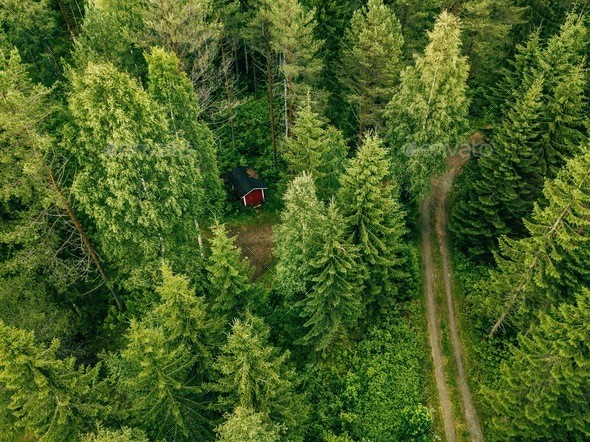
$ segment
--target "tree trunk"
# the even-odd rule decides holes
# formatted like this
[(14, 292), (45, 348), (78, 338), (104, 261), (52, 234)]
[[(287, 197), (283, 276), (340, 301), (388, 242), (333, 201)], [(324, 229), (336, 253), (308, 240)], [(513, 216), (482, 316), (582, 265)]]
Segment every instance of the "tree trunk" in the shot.
[(271, 129), (271, 142), (273, 154), (273, 167), (277, 169), (277, 156), (276, 133), (275, 122), (274, 99), (274, 80), (272, 55), (270, 45), (270, 34), (267, 23), (264, 27), (266, 60), (268, 99)]

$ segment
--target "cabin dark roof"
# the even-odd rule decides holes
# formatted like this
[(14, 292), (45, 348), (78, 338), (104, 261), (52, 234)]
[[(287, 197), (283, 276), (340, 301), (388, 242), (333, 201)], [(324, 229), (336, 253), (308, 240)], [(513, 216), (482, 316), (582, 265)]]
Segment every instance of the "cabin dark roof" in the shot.
[(252, 168), (245, 166), (236, 166), (231, 175), (231, 179), (234, 190), (239, 196), (241, 198), (255, 189), (268, 189), (267, 185), (262, 181), (257, 173)]

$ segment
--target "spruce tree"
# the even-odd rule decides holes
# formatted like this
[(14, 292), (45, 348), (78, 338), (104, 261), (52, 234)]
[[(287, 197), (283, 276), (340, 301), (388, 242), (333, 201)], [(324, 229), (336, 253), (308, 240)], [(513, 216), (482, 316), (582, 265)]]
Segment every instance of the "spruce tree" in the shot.
[(327, 126), (318, 113), (313, 111), (309, 93), (305, 104), (298, 110), (291, 137), (287, 138), (284, 157), (287, 163), (289, 176), (294, 177), (304, 172), (308, 172), (315, 180), (319, 197), (323, 200), (329, 199), (337, 190), (340, 175), (343, 171), (347, 152), (347, 146), (340, 131), (332, 126)]
[(225, 415), (225, 421), (220, 425), (215, 430), (218, 435), (218, 442), (233, 442), (237, 441), (246, 442), (278, 442), (280, 439), (280, 433), (281, 427), (273, 424), (264, 413), (255, 412), (249, 409), (239, 406), (230, 414)]
[(220, 410), (228, 411), (241, 407), (259, 413), (267, 414), (273, 422), (292, 427), (304, 417), (301, 398), (295, 391), (295, 372), (287, 366), (289, 351), (280, 353), (268, 343), (269, 329), (263, 321), (248, 312), (243, 319), (235, 319), (226, 344), (222, 346), (221, 353), (212, 367), (219, 372), (219, 379), (212, 389), (219, 393), (218, 401)]
[(0, 320), (0, 393), (3, 405), (0, 414), (0, 430), (13, 441), (33, 435), (41, 440), (47, 441), (60, 440), (75, 440), (77, 435), (87, 431), (92, 421), (104, 412), (99, 399), (99, 385), (98, 378), (100, 366), (92, 368), (77, 364), (74, 358), (59, 359), (57, 355), (60, 345), (59, 341), (55, 340), (48, 346), (37, 343), (33, 333), (8, 326)]
[(380, 129), (383, 125), (383, 114), (385, 106), (390, 102), (397, 86), (402, 65), (401, 61), (402, 47), (404, 42), (399, 21), (388, 6), (384, 5), (382, 0), (369, 0), (367, 5), (354, 12), (350, 25), (346, 32), (342, 50), (342, 82), (348, 91), (347, 100), (354, 107), (354, 111), (357, 116), (359, 127), (358, 133), (360, 142), (366, 129), (371, 128)]
[(530, 213), (536, 200), (540, 197), (543, 180), (543, 166), (540, 158), (541, 136), (539, 121), (541, 111), (543, 82), (541, 78), (536, 78), (530, 87), (521, 91), (522, 95), (507, 112), (506, 118), (496, 130), (492, 140), (493, 152), (478, 159), (476, 169), (467, 164), (463, 173), (466, 177), (463, 191), (456, 199), (453, 215), (452, 229), (461, 239), (461, 245), (473, 256), (488, 256), (497, 246), (497, 239), (502, 235), (521, 236), (526, 232), (522, 219)]
[(373, 135), (367, 137), (342, 177), (338, 201), (342, 209), (352, 242), (358, 247), (360, 263), (367, 268), (368, 273), (364, 304), (376, 301), (382, 306), (387, 305), (392, 299), (404, 296), (403, 292), (399, 290), (398, 284), (408, 277), (409, 252), (403, 239), (407, 232), (404, 220), (404, 213), (398, 200), (398, 188), (391, 174), (391, 164), (378, 136)]
[(317, 86), (322, 68), (322, 60), (318, 55), (322, 42), (315, 38), (315, 10), (309, 10), (298, 0), (262, 0), (265, 4), (264, 14), (269, 26), (271, 48), (281, 57), (280, 68), (284, 83), (284, 98), (286, 134), (290, 135), (290, 130), (294, 122), (297, 103), (303, 102), (307, 88)]
[(199, 399), (200, 390), (193, 383), (192, 369), (196, 359), (185, 344), (179, 344), (169, 339), (164, 327), (144, 321), (132, 320), (126, 337), (128, 342), (126, 347), (118, 354), (108, 356), (106, 362), (115, 387), (124, 394), (124, 401), (121, 405), (121, 412), (128, 416), (129, 422), (141, 429), (145, 430), (150, 438), (155, 439), (164, 437), (176, 440), (192, 440), (207, 435), (206, 422), (200, 413), (203, 407)]
[(590, 353), (590, 291), (585, 289), (577, 296), (575, 304), (564, 304), (540, 314), (539, 322), (528, 333), (519, 335), (517, 346), (512, 346), (510, 356), (501, 365), (499, 379), (494, 388), (485, 391), (493, 408), (491, 425), (498, 439), (547, 440), (563, 441), (582, 440), (590, 438)]
[(95, 432), (82, 435), (81, 442), (150, 442), (143, 431), (138, 429), (125, 427), (115, 430), (104, 428), (100, 424)]
[(191, 257), (196, 252), (193, 239), (197, 234), (195, 224), (205, 212), (203, 186), (198, 156), (185, 140), (171, 133), (163, 111), (133, 79), (108, 64), (89, 64), (86, 70), (72, 74), (72, 91), (69, 97), (69, 108), (73, 121), (71, 132), (75, 130), (76, 136), (68, 135), (67, 148), (78, 170), (72, 185), (72, 191), (80, 208), (94, 225), (105, 258), (118, 268), (125, 277), (122, 281), (128, 289), (143, 288), (153, 289), (153, 281), (159, 268), (159, 258), (164, 257), (184, 271), (195, 265)]
[(491, 311), (497, 318), (491, 333), (498, 331), (508, 319), (515, 330), (525, 331), (535, 310), (546, 310), (552, 305), (556, 305), (562, 302), (572, 302), (575, 295), (584, 287), (590, 286), (590, 272), (587, 265), (590, 260), (590, 154), (587, 144), (583, 149), (586, 153), (570, 160), (554, 180), (548, 181), (544, 189), (546, 206), (536, 205), (531, 221), (526, 223), (530, 236), (519, 240), (503, 238), (500, 245), (500, 252), (497, 256), (498, 269), (491, 274), (489, 285), (491, 289), (490, 298)]
[(314, 270), (310, 263), (314, 256), (320, 243), (320, 237), (322, 226), (325, 222), (324, 213), (324, 205), (317, 198), (314, 180), (311, 176), (304, 173), (290, 183), (284, 197), (285, 206), (281, 214), (281, 222), (275, 229), (274, 243), (275, 247), (274, 251), (277, 261), (275, 282), (279, 291), (288, 299), (298, 295), (305, 294), (310, 288)]
[(161, 326), (164, 330), (168, 340), (177, 345), (185, 345), (202, 366), (210, 364), (211, 360), (211, 353), (214, 345), (219, 338), (220, 325), (211, 318), (208, 305), (204, 297), (196, 295), (186, 276), (173, 274), (167, 265), (162, 266), (162, 284), (157, 287), (156, 291), (160, 298), (159, 303), (149, 315), (149, 319), (154, 325)]
[(412, 190), (416, 196), (424, 195), (429, 190), (430, 176), (442, 174), (446, 165), (445, 158), (460, 142), (467, 128), (467, 116), (469, 105), (467, 94), (467, 81), (469, 68), (466, 57), (461, 55), (461, 25), (459, 19), (445, 11), (440, 14), (433, 29), (429, 34), (429, 42), (422, 55), (416, 55), (414, 65), (403, 70), (400, 90), (395, 94), (387, 109), (388, 127), (393, 154), (400, 166), (406, 164), (405, 181), (409, 181)]
[(217, 163), (215, 141), (212, 132), (201, 119), (198, 98), (194, 91), (193, 84), (187, 76), (179, 70), (180, 60), (174, 55), (159, 48), (153, 48), (146, 58), (148, 64), (149, 94), (166, 112), (170, 128), (176, 135), (185, 139), (196, 153), (199, 160), (199, 165), (204, 186), (205, 198), (203, 202), (207, 205), (204, 212), (210, 215), (216, 214), (225, 198), (225, 194), (219, 173)]
[(327, 208), (325, 224), (321, 227), (320, 246), (310, 264), (317, 275), (313, 279), (313, 288), (300, 303), (302, 310), (301, 315), (307, 319), (305, 326), (308, 331), (301, 341), (305, 344), (313, 345), (316, 350), (324, 351), (338, 339), (346, 335), (347, 331), (353, 328), (361, 312), (362, 266), (359, 262), (356, 248), (348, 243), (344, 220), (333, 200)]
[(241, 259), (241, 250), (235, 246), (235, 238), (229, 237), (224, 225), (217, 223), (213, 227), (213, 236), (211, 240), (211, 253), (207, 261), (208, 278), (210, 295), (213, 300), (212, 311), (218, 315), (227, 316), (226, 321), (237, 315), (249, 302), (248, 295), (251, 291), (249, 286), (250, 268), (246, 260)]

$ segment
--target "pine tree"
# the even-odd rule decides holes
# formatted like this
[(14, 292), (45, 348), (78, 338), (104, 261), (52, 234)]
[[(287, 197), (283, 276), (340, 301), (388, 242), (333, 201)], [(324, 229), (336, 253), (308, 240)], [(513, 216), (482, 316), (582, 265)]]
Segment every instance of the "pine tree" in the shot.
[(315, 11), (306, 9), (299, 0), (263, 0), (266, 6), (265, 15), (269, 25), (271, 47), (281, 58), (280, 69), (284, 79), (285, 127), (288, 136), (295, 119), (296, 105), (304, 100), (306, 89), (317, 85), (322, 67), (322, 60), (317, 56), (323, 42), (316, 40), (315, 35)]
[(243, 407), (237, 407), (232, 413), (225, 415), (226, 421), (216, 428), (219, 442), (234, 442), (239, 440), (241, 442), (278, 442), (280, 439), (280, 427), (271, 423), (268, 418), (264, 413), (259, 413)]
[(117, 355), (110, 355), (106, 361), (112, 379), (117, 389), (124, 394), (125, 402), (121, 404), (121, 412), (129, 416), (129, 422), (141, 429), (145, 430), (153, 440), (164, 437), (176, 440), (190, 440), (207, 435), (206, 422), (200, 414), (203, 405), (199, 403), (199, 389), (192, 382), (191, 370), (196, 360), (185, 344), (177, 344), (169, 339), (163, 327), (143, 321), (132, 320), (127, 335), (127, 346)]
[(467, 180), (464, 191), (456, 200), (453, 216), (453, 230), (461, 239), (462, 246), (473, 256), (485, 256), (497, 248), (497, 240), (501, 235), (522, 236), (525, 232), (523, 217), (530, 213), (534, 203), (541, 195), (543, 179), (543, 168), (540, 156), (541, 136), (539, 121), (542, 105), (542, 95), (543, 83), (541, 78), (537, 78), (530, 87), (521, 91), (521, 96), (507, 112), (506, 118), (500, 125), (492, 139), (493, 153), (477, 160), (477, 168), (472, 170), (469, 164), (465, 165)]
[(239, 407), (268, 415), (272, 421), (292, 427), (303, 419), (301, 398), (295, 392), (295, 372), (287, 366), (289, 351), (280, 354), (275, 348), (268, 344), (269, 329), (263, 321), (248, 312), (243, 319), (235, 319), (226, 344), (222, 348), (222, 352), (213, 365), (220, 375), (219, 381), (212, 388), (219, 393), (219, 407), (223, 410), (229, 411)]
[(171, 129), (179, 136), (184, 138), (195, 151), (199, 159), (199, 165), (204, 184), (206, 208), (205, 212), (209, 214), (218, 212), (225, 196), (217, 165), (215, 142), (212, 132), (200, 119), (200, 110), (197, 96), (194, 91), (192, 83), (186, 75), (180, 71), (178, 67), (180, 62), (178, 58), (160, 48), (153, 48), (150, 54), (146, 55), (149, 83), (148, 94), (165, 109)]
[(397, 285), (410, 275), (406, 274), (409, 258), (403, 238), (407, 231), (404, 221), (404, 213), (398, 201), (398, 189), (390, 172), (391, 168), (386, 152), (377, 136), (368, 136), (342, 177), (340, 191), (338, 200), (342, 209), (353, 243), (359, 247), (359, 261), (368, 268), (367, 286), (365, 290), (364, 304), (376, 301), (382, 306), (387, 305), (391, 299), (404, 296)]
[(354, 106), (359, 124), (359, 141), (361, 141), (366, 129), (371, 128), (380, 129), (383, 125), (383, 114), (385, 106), (391, 101), (398, 83), (402, 65), (401, 60), (402, 48), (404, 41), (401, 31), (401, 25), (389, 7), (383, 4), (383, 0), (369, 0), (366, 6), (354, 12), (350, 26), (347, 30), (342, 49), (342, 81), (348, 92), (348, 102)]
[(590, 286), (590, 273), (586, 264), (590, 261), (590, 220), (590, 154), (587, 144), (583, 149), (586, 153), (570, 160), (555, 179), (547, 182), (544, 191), (547, 206), (536, 205), (531, 221), (526, 223), (530, 236), (519, 240), (503, 239), (500, 245), (500, 252), (497, 257), (498, 270), (492, 273), (489, 284), (492, 296), (489, 302), (498, 319), (491, 332), (496, 333), (507, 320), (518, 330), (525, 331), (535, 310), (541, 309), (546, 311), (549, 306), (572, 301), (574, 296), (584, 287)]
[(60, 346), (59, 340), (55, 340), (48, 346), (37, 344), (33, 333), (5, 325), (0, 319), (0, 395), (3, 405), (0, 414), (0, 428), (3, 434), (17, 441), (26, 435), (33, 435), (43, 441), (64, 440), (73, 440), (79, 434), (87, 430), (91, 422), (104, 411), (98, 398), (98, 378), (100, 366), (92, 368), (77, 364), (74, 358), (60, 359), (56, 356)]
[(216, 314), (228, 316), (227, 320), (234, 316), (248, 304), (248, 294), (252, 292), (249, 286), (250, 268), (246, 260), (241, 259), (241, 250), (235, 246), (235, 238), (228, 236), (224, 225), (217, 223), (213, 227), (213, 236), (211, 240), (211, 253), (206, 266), (208, 273), (209, 290), (213, 300), (212, 309)]
[(337, 191), (339, 178), (344, 169), (347, 152), (347, 146), (340, 131), (332, 126), (326, 126), (320, 115), (312, 110), (311, 99), (309, 93), (305, 104), (298, 110), (291, 137), (287, 138), (284, 157), (287, 163), (289, 175), (293, 177), (307, 171), (316, 181), (318, 196), (323, 200), (329, 199)]
[(416, 56), (414, 65), (407, 68), (402, 72), (401, 88), (394, 96), (387, 109), (388, 126), (394, 158), (401, 164), (407, 164), (405, 180), (410, 182), (411, 187), (416, 196), (425, 194), (428, 190), (431, 176), (441, 174), (445, 167), (445, 156), (459, 144), (467, 128), (467, 116), (469, 105), (467, 94), (467, 80), (469, 69), (466, 57), (461, 55), (461, 23), (455, 16), (444, 11), (438, 18), (433, 30), (429, 34), (429, 43), (422, 55)]
[(171, 133), (163, 111), (135, 81), (109, 64), (91, 64), (82, 72), (73, 74), (69, 107), (76, 136), (69, 135), (67, 147), (78, 169), (71, 188), (80, 208), (94, 225), (104, 256), (126, 276), (121, 282), (131, 289), (140, 287), (153, 290), (153, 281), (159, 268), (159, 258), (164, 257), (184, 271), (194, 264), (191, 256), (196, 252), (193, 239), (196, 235), (195, 223), (204, 213), (204, 197), (198, 157), (185, 140)]
[(302, 340), (303, 343), (313, 345), (317, 350), (324, 351), (338, 339), (354, 326), (361, 312), (361, 305), (360, 294), (362, 287), (362, 277), (356, 248), (347, 242), (344, 219), (332, 200), (327, 210), (325, 226), (323, 224), (320, 242), (321, 246), (311, 264), (317, 275), (313, 279), (313, 289), (300, 304), (302, 308), (302, 316), (307, 319), (305, 327), (309, 330)]
[(313, 258), (320, 243), (320, 237), (321, 227), (324, 223), (324, 205), (317, 199), (315, 183), (311, 176), (304, 173), (290, 183), (284, 197), (285, 206), (281, 214), (281, 221), (275, 230), (274, 244), (275, 248), (274, 253), (277, 259), (276, 274), (276, 284), (280, 292), (288, 299), (296, 295), (305, 294), (310, 289), (313, 270), (310, 263)]
[(499, 381), (495, 387), (486, 391), (494, 411), (491, 424), (499, 439), (546, 440), (564, 441), (584, 440), (590, 437), (590, 393), (588, 389), (590, 382), (590, 291), (585, 289), (577, 296), (575, 304), (563, 304), (540, 315), (539, 323), (531, 328), (529, 333), (518, 335), (518, 346), (511, 346), (511, 356), (501, 364)]

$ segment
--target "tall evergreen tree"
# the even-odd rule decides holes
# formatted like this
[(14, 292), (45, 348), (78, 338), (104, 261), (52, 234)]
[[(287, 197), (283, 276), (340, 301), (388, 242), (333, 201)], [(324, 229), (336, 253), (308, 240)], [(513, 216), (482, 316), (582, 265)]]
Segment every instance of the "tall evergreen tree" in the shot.
[(320, 242), (321, 246), (311, 264), (317, 275), (313, 279), (313, 288), (300, 303), (302, 308), (302, 316), (307, 319), (305, 326), (308, 330), (307, 334), (301, 339), (303, 343), (312, 345), (318, 350), (325, 350), (338, 339), (354, 326), (361, 312), (361, 303), (360, 294), (362, 287), (362, 266), (359, 262), (356, 248), (348, 243), (344, 219), (335, 205), (333, 200), (327, 208), (325, 223), (322, 227)]
[[(197, 297), (186, 276), (173, 274), (167, 265), (162, 266), (162, 284), (155, 289), (160, 298), (158, 304), (150, 314), (149, 319), (155, 325), (162, 327), (168, 339), (177, 345), (184, 344), (202, 366), (211, 364), (211, 352), (219, 337), (220, 327), (218, 323), (211, 318), (208, 306), (204, 297)], [(204, 367), (198, 367), (201, 371)]]
[[(495, 88), (505, 62), (514, 46), (518, 27), (523, 21), (524, 8), (517, 3), (510, 0), (456, 0), (450, 10), (456, 10), (457, 14), (464, 24), (465, 34), (465, 52), (468, 57), (471, 68), (470, 75), (470, 86), (479, 92), (480, 96)], [(474, 103), (486, 110), (487, 104), (485, 100), (479, 103)], [(472, 111), (481, 114), (481, 110), (474, 107)]]
[(392, 99), (387, 111), (389, 133), (394, 156), (400, 164), (407, 164), (405, 180), (409, 181), (412, 189), (416, 195), (422, 195), (428, 190), (431, 176), (441, 174), (446, 164), (444, 160), (448, 153), (458, 145), (467, 128), (467, 117), (469, 102), (467, 95), (467, 80), (469, 69), (466, 57), (461, 55), (461, 23), (455, 16), (445, 11), (438, 18), (433, 30), (429, 34), (429, 43), (422, 55), (416, 56), (414, 65), (407, 68), (402, 72), (401, 88)]
[(104, 428), (100, 424), (95, 432), (83, 435), (81, 439), (82, 442), (149, 442), (144, 432), (140, 430), (125, 427), (115, 430)]
[(590, 205), (590, 154), (586, 144), (584, 154), (570, 160), (554, 180), (548, 181), (544, 190), (544, 195), (547, 201), (546, 206), (536, 205), (531, 222), (526, 223), (531, 236), (518, 240), (504, 238), (501, 242), (501, 253), (497, 256), (498, 269), (492, 273), (490, 283), (492, 312), (499, 316), (493, 328), (492, 333), (496, 332), (509, 317), (511, 325), (524, 332), (530, 322), (534, 311), (538, 309), (547, 310), (549, 306), (565, 302), (572, 302), (575, 295), (584, 287), (590, 286), (590, 272), (587, 265), (590, 260)]
[(69, 106), (73, 121), (72, 133), (69, 137), (68, 147), (78, 169), (72, 187), (78, 204), (95, 226), (103, 253), (126, 277), (122, 282), (129, 288), (147, 287), (153, 289), (153, 281), (159, 267), (159, 258), (164, 257), (187, 272), (194, 262), (189, 258), (194, 251), (195, 223), (203, 214), (203, 186), (197, 153), (189, 147), (184, 139), (170, 133), (169, 126), (161, 109), (135, 81), (109, 64), (90, 64), (83, 72), (73, 74)]
[(366, 129), (370, 127), (380, 129), (383, 125), (383, 114), (385, 106), (391, 101), (398, 83), (402, 65), (401, 61), (402, 47), (404, 42), (399, 21), (388, 6), (384, 5), (382, 0), (369, 0), (366, 6), (354, 12), (350, 26), (347, 30), (342, 50), (343, 67), (342, 72), (342, 81), (348, 92), (348, 102), (354, 106), (359, 126), (358, 134), (360, 143)]
[(48, 346), (38, 344), (33, 333), (5, 325), (0, 319), (0, 397), (3, 404), (0, 414), (0, 431), (10, 439), (16, 440), (33, 435), (43, 441), (64, 440), (74, 440), (80, 434), (87, 431), (92, 421), (98, 417), (103, 411), (98, 398), (98, 378), (100, 366), (92, 368), (77, 364), (74, 358), (60, 359), (56, 355), (60, 346), (59, 340), (55, 340)]
[(590, 437), (590, 346), (590, 291), (585, 288), (577, 297), (576, 304), (564, 304), (541, 314), (538, 325), (532, 327), (529, 333), (518, 335), (518, 346), (512, 346), (509, 358), (502, 363), (498, 382), (494, 389), (486, 391), (493, 409), (491, 425), (499, 439), (547, 440), (563, 441), (584, 440)]
[(543, 84), (542, 79), (538, 77), (529, 88), (522, 90), (522, 95), (507, 112), (506, 118), (500, 125), (492, 139), (493, 153), (478, 159), (476, 169), (467, 164), (463, 173), (467, 179), (463, 192), (458, 196), (453, 215), (453, 230), (461, 239), (462, 247), (474, 256), (488, 256), (497, 246), (497, 239), (502, 235), (522, 236), (526, 232), (522, 218), (530, 213), (536, 200), (541, 196), (540, 190), (543, 182), (543, 167), (539, 157), (541, 134), (539, 124)]
[(222, 353), (214, 363), (214, 367), (221, 376), (212, 389), (220, 393), (219, 404), (221, 409), (230, 411), (240, 407), (268, 415), (272, 421), (292, 427), (304, 417), (301, 397), (294, 391), (295, 372), (287, 366), (289, 352), (280, 353), (268, 343), (269, 329), (262, 320), (247, 313), (243, 319), (235, 319), (226, 344), (222, 348)]
[(286, 141), (286, 148), (284, 156), (287, 164), (289, 174), (293, 177), (307, 171), (315, 179), (318, 195), (322, 200), (329, 199), (337, 190), (340, 175), (343, 171), (348, 149), (341, 132), (332, 126), (327, 126), (318, 113), (313, 111), (311, 99), (309, 93), (305, 104), (298, 110), (291, 136)]
[(281, 60), (280, 69), (284, 79), (284, 96), (286, 133), (289, 134), (295, 119), (296, 105), (304, 100), (306, 89), (317, 85), (322, 68), (322, 60), (317, 56), (322, 42), (315, 38), (315, 11), (306, 9), (304, 5), (298, 0), (263, 0), (266, 4), (265, 14), (269, 24), (272, 49), (280, 55)]
[[(499, 92), (505, 96), (505, 102), (501, 107), (504, 121), (492, 136), (493, 152), (491, 156), (481, 159), (474, 165), (466, 165), (461, 193), (457, 195), (454, 216), (453, 228), (463, 247), (474, 256), (489, 256), (496, 249), (498, 237), (503, 234), (519, 237), (526, 233), (521, 218), (529, 215), (536, 200), (542, 196), (543, 178), (554, 178), (567, 159), (578, 153), (587, 136), (586, 125), (586, 81), (584, 76), (585, 62), (579, 51), (587, 33), (584, 26), (576, 16), (570, 16), (563, 25), (560, 33), (552, 37), (545, 47), (540, 47), (538, 32), (532, 34), (526, 45), (520, 47), (510, 70), (505, 70), (505, 78)], [(534, 90), (537, 97), (533, 103), (526, 103), (526, 99)], [(535, 91), (535, 83), (543, 82), (539, 91)]]
[(180, 440), (190, 440), (207, 435), (206, 422), (200, 414), (203, 406), (199, 402), (199, 390), (192, 381), (191, 370), (196, 360), (185, 344), (178, 344), (167, 337), (166, 332), (162, 326), (149, 324), (149, 322), (132, 320), (127, 336), (127, 346), (117, 355), (108, 356), (106, 362), (116, 388), (124, 394), (124, 401), (121, 405), (121, 413), (127, 416), (130, 422), (137, 427), (146, 431), (150, 437), (156, 439), (164, 437)]
[(218, 212), (225, 196), (217, 164), (215, 141), (212, 132), (200, 118), (200, 107), (192, 84), (188, 77), (178, 69), (180, 61), (175, 55), (166, 52), (160, 48), (153, 48), (150, 54), (146, 55), (149, 83), (148, 92), (152, 98), (162, 106), (166, 112), (171, 129), (179, 136), (186, 139), (199, 158), (199, 165), (204, 184), (206, 210), (203, 211), (209, 214)]
[(321, 228), (324, 223), (324, 205), (317, 199), (315, 183), (311, 176), (304, 173), (295, 179), (290, 184), (284, 196), (285, 206), (281, 214), (281, 223), (276, 227), (274, 242), (275, 248), (274, 253), (277, 260), (276, 273), (276, 283), (279, 290), (285, 297), (290, 298), (298, 294), (304, 294), (311, 288), (311, 280), (314, 271), (310, 264), (320, 243)]
[(246, 442), (278, 442), (280, 439), (280, 431), (281, 427), (271, 423), (267, 415), (242, 407), (237, 407), (231, 414), (227, 414), (225, 422), (216, 428), (219, 442), (233, 442), (237, 441)]
[(249, 286), (250, 268), (246, 260), (242, 260), (241, 251), (235, 244), (235, 238), (229, 237), (224, 225), (217, 223), (213, 227), (213, 236), (211, 240), (211, 253), (208, 259), (207, 266), (210, 295), (213, 300), (212, 311), (220, 315), (227, 316), (228, 321), (248, 304), (248, 294), (252, 292)]
[(142, 47), (161, 46), (168, 52), (172, 53), (176, 56), (179, 68), (189, 75), (196, 90), (201, 106), (205, 109), (209, 109), (212, 102), (221, 85), (218, 67), (216, 60), (219, 54), (221, 36), (223, 28), (214, 10), (215, 2), (211, 0), (161, 0), (156, 2), (144, 1), (141, 10), (142, 21), (144, 25), (144, 34), (137, 37)]
[(387, 305), (393, 299), (404, 295), (399, 289), (398, 284), (410, 275), (406, 274), (409, 260), (408, 250), (403, 239), (407, 232), (404, 220), (404, 213), (398, 200), (398, 188), (391, 174), (391, 166), (380, 140), (377, 136), (372, 135), (367, 137), (342, 177), (338, 201), (341, 205), (353, 244), (358, 246), (360, 262), (368, 268), (367, 286), (365, 290), (364, 304), (376, 301), (382, 306)]

